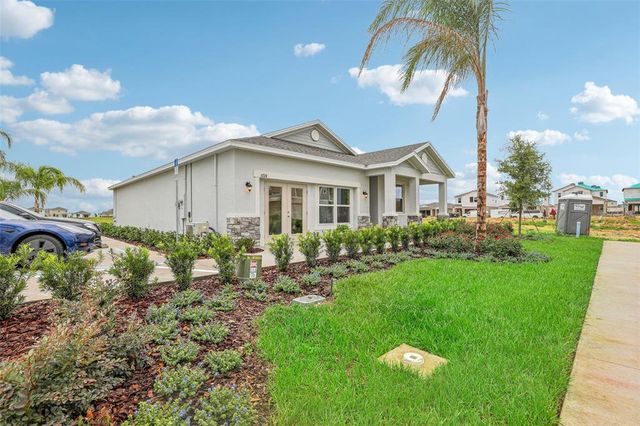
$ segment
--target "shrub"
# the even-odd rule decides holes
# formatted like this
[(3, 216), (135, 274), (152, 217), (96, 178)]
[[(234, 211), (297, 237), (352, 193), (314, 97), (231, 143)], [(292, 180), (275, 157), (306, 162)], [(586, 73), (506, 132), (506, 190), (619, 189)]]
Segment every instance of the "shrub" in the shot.
[(215, 311), (212, 310), (205, 306), (195, 306), (183, 310), (180, 315), (180, 320), (185, 321), (191, 322), (195, 324), (201, 324), (210, 320), (215, 316)]
[(236, 264), (243, 252), (237, 250), (231, 238), (227, 235), (211, 234), (210, 238), (211, 246), (208, 252), (210, 257), (213, 258), (217, 265), (219, 271), (218, 276), (220, 280), (223, 284), (231, 283), (235, 275)]
[(198, 252), (194, 244), (190, 241), (186, 239), (181, 239), (171, 247), (166, 256), (166, 264), (170, 267), (175, 279), (176, 284), (180, 290), (186, 290), (191, 286), (193, 279), (193, 268), (198, 256)]
[(258, 419), (255, 411), (251, 405), (251, 398), (248, 392), (245, 390), (239, 392), (225, 387), (217, 387), (210, 389), (206, 397), (200, 400), (200, 408), (195, 411), (194, 419), (197, 424), (203, 426), (231, 425), (244, 426), (254, 425)]
[(41, 251), (34, 261), (33, 266), (40, 271), (40, 287), (44, 290), (50, 291), (55, 299), (78, 300), (89, 283), (91, 279), (96, 276), (95, 268), (97, 261), (93, 259), (86, 259), (83, 252), (75, 252), (68, 254), (66, 258), (59, 257), (53, 254)]
[(354, 258), (358, 256), (360, 248), (360, 235), (358, 231), (350, 229), (343, 232), (343, 244), (348, 256), (351, 258)]
[(220, 311), (227, 312), (231, 311), (235, 308), (236, 300), (238, 296), (238, 293), (234, 291), (231, 286), (225, 286), (221, 292), (215, 296), (210, 299), (206, 301), (206, 306), (215, 311)]
[(138, 406), (135, 416), (130, 415), (128, 419), (121, 426), (187, 426), (191, 423), (187, 419), (188, 405), (181, 405), (178, 400), (165, 403), (161, 402), (152, 403), (150, 402), (141, 402)]
[(165, 368), (155, 382), (153, 387), (156, 394), (165, 397), (174, 397), (181, 400), (195, 396), (200, 388), (208, 379), (208, 375), (203, 369), (191, 366), (180, 366), (173, 368)]
[(111, 255), (113, 260), (113, 264), (109, 271), (110, 274), (117, 278), (123, 287), (124, 292), (128, 298), (136, 300), (143, 297), (148, 293), (150, 286), (150, 278), (155, 269), (155, 264), (149, 257), (149, 251), (144, 248), (126, 248), (122, 254), (116, 254), (111, 250)]
[(301, 292), (299, 285), (293, 279), (289, 277), (284, 275), (280, 275), (277, 279), (274, 285), (274, 290), (280, 292), (288, 293), (292, 294)]
[(471, 239), (463, 235), (459, 235), (452, 232), (447, 232), (440, 235), (434, 236), (427, 239), (427, 243), (429, 247), (436, 250), (459, 253), (464, 252), (472, 252), (474, 249), (474, 245)]
[(205, 355), (204, 362), (208, 366), (212, 373), (223, 375), (240, 367), (242, 363), (242, 356), (239, 351), (228, 349), (230, 350), (218, 351), (210, 351)]
[(176, 293), (171, 300), (171, 304), (178, 307), (186, 307), (201, 302), (203, 297), (202, 293), (199, 290), (189, 289)]
[(551, 259), (549, 256), (543, 253), (537, 252), (525, 252), (521, 259), (523, 262), (534, 263), (544, 263), (550, 261)]
[(402, 230), (402, 228), (396, 225), (386, 227), (386, 232), (387, 238), (391, 248), (394, 252), (398, 251), (400, 247), (400, 241)]
[(372, 243), (375, 248), (377, 253), (381, 254), (385, 252), (385, 248), (387, 240), (387, 235), (385, 229), (377, 225), (371, 228), (372, 232)]
[(130, 331), (138, 326), (134, 324), (127, 327), (126, 338), (116, 335), (113, 306), (99, 307), (90, 297), (84, 297), (80, 302), (67, 302), (56, 318), (55, 326), (26, 354), (17, 359), (0, 364), (0, 416), (3, 424), (72, 424), (78, 416), (84, 414), (94, 401), (103, 398), (116, 386), (123, 382), (146, 351), (144, 341), (135, 341), (135, 336), (130, 336)]
[(147, 330), (151, 338), (155, 343), (160, 344), (166, 343), (175, 339), (178, 335), (180, 331), (179, 328), (179, 323), (176, 319), (148, 325)]
[(410, 234), (408, 229), (404, 227), (400, 227), (400, 242), (403, 249), (404, 250), (409, 250), (412, 239), (411, 234)]
[(361, 250), (363, 255), (367, 255), (370, 254), (373, 247), (373, 231), (371, 227), (366, 227), (359, 230), (358, 231), (360, 243)]
[(329, 273), (333, 278), (337, 279), (343, 277), (347, 274), (347, 267), (343, 264), (336, 264), (329, 268)]
[(294, 248), (293, 242), (290, 236), (286, 234), (280, 234), (272, 237), (271, 241), (269, 241), (268, 246), (275, 259), (277, 269), (282, 272), (286, 270), (293, 256)]
[(321, 235), (325, 245), (325, 250), (330, 261), (333, 263), (337, 262), (339, 259), (342, 246), (343, 234), (340, 230), (337, 229), (333, 230), (327, 230)]
[(379, 260), (374, 260), (369, 263), (369, 267), (372, 269), (384, 269), (386, 265), (385, 264), (383, 261)]
[(253, 251), (256, 245), (256, 241), (254, 239), (247, 237), (242, 237), (238, 239), (235, 242), (236, 251), (240, 253), (247, 253)]
[(365, 262), (356, 260), (351, 260), (345, 264), (356, 274), (368, 272), (370, 269), (368, 265)]
[(206, 324), (196, 325), (191, 329), (190, 337), (195, 340), (209, 342), (215, 344), (222, 342), (226, 338), (229, 333), (228, 328), (224, 325), (218, 322), (214, 321)]
[(389, 264), (394, 265), (405, 261), (410, 259), (411, 255), (405, 252), (399, 252), (397, 253), (390, 253), (385, 255), (385, 257), (384, 261)]
[(246, 297), (259, 301), (266, 301), (267, 297), (268, 285), (263, 280), (259, 279), (251, 279), (243, 282), (242, 287), (245, 291), (244, 293)]
[(458, 234), (462, 234), (470, 238), (475, 238), (476, 231), (475, 224), (462, 220), (453, 222), (453, 230)]
[(311, 273), (303, 275), (301, 278), (303, 285), (309, 287), (314, 286), (318, 284), (322, 281), (322, 278), (320, 274), (313, 272), (311, 272)]
[(191, 362), (195, 360), (201, 347), (196, 343), (182, 338), (172, 343), (168, 343), (160, 347), (159, 351), (161, 358), (165, 363), (165, 364), (174, 366), (184, 362)]
[(315, 232), (306, 232), (308, 233), (302, 234), (298, 237), (298, 245), (300, 252), (304, 255), (307, 266), (312, 267), (316, 266), (318, 257), (319, 257), (321, 244), (321, 239), (319, 234)]
[(7, 318), (25, 298), (21, 293), (26, 287), (28, 279), (32, 276), (31, 270), (27, 265), (27, 260), (32, 249), (26, 245), (22, 245), (15, 254), (7, 256), (0, 255), (0, 320)]
[(422, 233), (422, 238), (423, 244), (426, 244), (427, 240), (431, 237), (435, 235), (437, 231), (437, 227), (436, 222), (422, 222), (419, 226)]
[(505, 222), (503, 223), (491, 223), (487, 224), (487, 236), (497, 238), (508, 238), (513, 237), (513, 224), (510, 222)]
[(311, 273), (317, 274), (322, 276), (327, 275), (329, 275), (330, 271), (330, 268), (326, 266), (318, 266), (311, 270)]
[(480, 251), (485, 254), (492, 256), (494, 258), (502, 260), (509, 259), (516, 259), (522, 257), (525, 253), (522, 244), (518, 239), (512, 238), (506, 238), (498, 239), (490, 237), (482, 241), (480, 245)]
[(423, 239), (423, 235), (421, 223), (414, 222), (408, 225), (407, 230), (410, 239), (413, 243), (414, 247), (418, 247), (422, 245)]
[(160, 306), (153, 304), (148, 308), (146, 318), (147, 322), (156, 324), (163, 323), (175, 320), (177, 317), (179, 312), (177, 308), (172, 304), (167, 303)]

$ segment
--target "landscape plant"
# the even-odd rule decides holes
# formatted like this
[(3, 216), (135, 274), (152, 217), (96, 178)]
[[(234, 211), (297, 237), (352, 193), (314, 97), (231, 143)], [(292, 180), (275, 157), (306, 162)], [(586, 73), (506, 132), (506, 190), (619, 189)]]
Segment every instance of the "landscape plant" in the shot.
[(151, 285), (150, 278), (155, 269), (155, 263), (150, 259), (148, 250), (140, 247), (133, 248), (127, 247), (122, 254), (117, 254), (111, 249), (112, 265), (108, 272), (119, 281), (126, 296), (131, 299), (139, 299), (148, 294)]
[(399, 251), (401, 244), (401, 239), (402, 227), (397, 225), (393, 225), (386, 228), (387, 240), (389, 243), (391, 249), (395, 252)]
[(70, 253), (65, 257), (61, 257), (41, 250), (38, 254), (32, 266), (38, 270), (40, 274), (39, 281), (41, 289), (51, 292), (53, 298), (69, 300), (78, 300), (82, 295), (86, 288), (97, 275), (96, 268), (98, 261), (95, 259), (87, 259), (84, 252), (74, 252)]
[(179, 311), (173, 303), (167, 303), (159, 306), (154, 304), (150, 305), (147, 310), (146, 319), (148, 323), (154, 323), (152, 324), (162, 323), (174, 320), (178, 318)]
[(298, 238), (298, 246), (300, 251), (304, 256), (306, 265), (311, 268), (316, 266), (318, 258), (320, 254), (320, 250), (322, 242), (321, 239), (320, 234), (316, 232), (306, 232), (308, 233), (301, 234)]
[(418, 247), (422, 246), (423, 240), (423, 234), (422, 230), (421, 223), (417, 222), (412, 222), (414, 223), (409, 224), (407, 228), (407, 233), (414, 247)]
[(242, 251), (237, 249), (233, 241), (229, 236), (220, 234), (211, 234), (210, 240), (211, 242), (211, 246), (208, 251), (210, 257), (215, 261), (219, 271), (218, 273), (218, 277), (223, 284), (230, 284), (233, 280), (235, 275), (236, 265), (243, 253)]
[(201, 324), (207, 322), (215, 316), (215, 311), (214, 311), (206, 306), (192, 306), (182, 310), (179, 316), (180, 320), (190, 322), (196, 324)]
[(28, 259), (32, 250), (28, 245), (22, 245), (14, 254), (8, 255), (0, 255), (0, 320), (8, 318), (25, 297), (21, 292), (26, 288), (28, 279), (32, 276), (32, 271), (28, 264)]
[(257, 419), (256, 413), (251, 404), (251, 395), (245, 390), (238, 391), (234, 388), (220, 387), (215, 387), (210, 389), (205, 397), (200, 400), (200, 408), (195, 410), (194, 419), (197, 424), (203, 426), (233, 425), (240, 426), (250, 426), (256, 423)]
[(68, 186), (72, 186), (83, 194), (85, 191), (85, 186), (80, 180), (66, 175), (61, 170), (51, 166), (42, 166), (35, 168), (25, 164), (13, 164), (11, 168), (15, 176), (16, 181), (20, 183), (33, 198), (34, 204), (34, 211), (39, 214), (45, 206), (48, 194), (56, 188), (61, 191)]
[(313, 272), (306, 274), (301, 277), (301, 281), (304, 286), (306, 287), (310, 287), (314, 286), (318, 284), (322, 281), (322, 277), (319, 273), (311, 271)]
[(350, 258), (355, 258), (358, 256), (360, 248), (360, 234), (357, 230), (347, 229), (342, 233), (343, 239), (344, 248)]
[(249, 279), (251, 280), (246, 280), (241, 284), (245, 296), (252, 299), (263, 302), (267, 300), (268, 292), (268, 284), (260, 279)]
[(180, 239), (171, 246), (166, 255), (166, 264), (170, 267), (175, 279), (176, 284), (180, 290), (186, 290), (191, 286), (193, 279), (193, 268), (198, 257), (198, 253), (193, 243), (186, 239)]
[(402, 247), (403, 250), (409, 250), (412, 239), (412, 237), (407, 227), (401, 227), (400, 230), (400, 243)]
[(297, 293), (301, 291), (299, 286), (297, 282), (290, 277), (284, 275), (280, 275), (276, 280), (273, 286), (274, 291), (288, 293), (292, 294)]
[(218, 375), (224, 375), (227, 373), (240, 367), (242, 363), (242, 355), (239, 351), (231, 349), (220, 351), (210, 351), (205, 355), (204, 362), (212, 373)]
[(371, 227), (365, 227), (358, 230), (361, 251), (362, 255), (366, 255), (370, 254), (373, 247), (373, 231)]
[(371, 228), (371, 240), (374, 247), (377, 253), (380, 254), (384, 253), (385, 251), (387, 240), (387, 234), (384, 228), (378, 225), (376, 225)]
[(239, 294), (233, 290), (232, 286), (226, 285), (218, 294), (209, 299), (205, 302), (206, 306), (215, 311), (228, 312), (234, 309), (236, 304), (236, 300), (239, 296)]
[(278, 235), (274, 235), (268, 243), (268, 246), (275, 259), (277, 269), (282, 272), (286, 271), (293, 256), (294, 248), (293, 242), (290, 236), (286, 234), (280, 234)]
[(171, 300), (171, 304), (177, 307), (184, 308), (193, 305), (202, 301), (203, 297), (202, 293), (198, 290), (192, 289), (188, 289), (175, 293)]
[(159, 350), (161, 358), (165, 364), (174, 366), (186, 362), (191, 362), (195, 360), (201, 347), (196, 343), (184, 338), (180, 338), (173, 342), (167, 343), (159, 347)]
[(340, 229), (330, 230), (324, 231), (322, 235), (322, 239), (324, 243), (326, 253), (329, 260), (333, 263), (338, 262), (342, 248), (343, 237), (343, 233)]
[(187, 421), (188, 404), (182, 404), (178, 399), (166, 402), (159, 401), (153, 402), (147, 401), (143, 401), (139, 404), (135, 414), (130, 415), (128, 419), (122, 423), (122, 426), (189, 426), (190, 422)]
[(147, 331), (152, 341), (158, 344), (163, 344), (173, 340), (177, 337), (180, 331), (179, 324), (179, 320), (169, 320), (161, 322), (152, 323), (147, 326)]
[(200, 341), (208, 342), (213, 344), (217, 344), (223, 341), (229, 333), (229, 329), (224, 324), (214, 321), (208, 323), (195, 325), (191, 328), (190, 338)]
[(155, 393), (161, 396), (175, 398), (182, 400), (195, 396), (202, 384), (206, 382), (209, 377), (205, 370), (197, 367), (183, 365), (171, 368), (165, 368), (155, 382), (153, 388)]

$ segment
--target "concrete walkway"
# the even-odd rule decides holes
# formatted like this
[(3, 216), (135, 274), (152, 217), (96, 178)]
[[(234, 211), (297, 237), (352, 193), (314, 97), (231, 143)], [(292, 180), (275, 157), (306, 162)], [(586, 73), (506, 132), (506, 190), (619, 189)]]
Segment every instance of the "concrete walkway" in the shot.
[(571, 376), (571, 380), (561, 413), (560, 423), (567, 426), (580, 425), (640, 425), (640, 243), (606, 241), (599, 262), (593, 290), (585, 321), (579, 342)]

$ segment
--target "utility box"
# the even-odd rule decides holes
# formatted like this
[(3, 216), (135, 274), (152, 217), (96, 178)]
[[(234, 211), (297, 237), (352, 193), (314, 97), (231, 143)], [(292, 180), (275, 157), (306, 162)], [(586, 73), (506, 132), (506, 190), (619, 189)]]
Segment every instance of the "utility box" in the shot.
[(556, 229), (558, 233), (576, 235), (589, 235), (593, 199), (590, 194), (568, 194), (558, 199)]
[(241, 256), (237, 264), (236, 273), (239, 280), (244, 281), (250, 279), (254, 279), (259, 278), (262, 274), (262, 256), (258, 254), (246, 254)]

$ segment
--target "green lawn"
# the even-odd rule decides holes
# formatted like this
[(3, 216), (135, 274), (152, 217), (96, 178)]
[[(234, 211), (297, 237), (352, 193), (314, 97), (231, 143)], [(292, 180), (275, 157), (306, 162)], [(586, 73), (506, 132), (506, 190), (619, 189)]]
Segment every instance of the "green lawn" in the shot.
[(94, 222), (100, 224), (106, 223), (109, 224), (113, 223), (113, 217), (91, 217), (86, 219)]
[[(387, 271), (349, 278), (336, 283), (336, 302), (314, 309), (279, 306), (270, 308), (260, 320), (259, 346), (274, 367), (271, 379), (275, 424), (517, 424), (554, 424), (567, 387), (573, 356), (588, 303), (602, 243), (598, 238), (553, 237), (544, 241), (525, 241), (527, 248), (545, 252), (554, 258), (547, 264), (500, 264), (453, 260), (416, 260)], [(449, 362), (426, 381), (402, 369), (392, 369), (378, 362), (376, 358), (401, 343), (406, 343), (447, 358)]]

